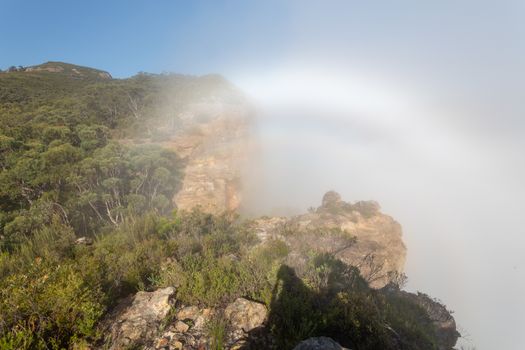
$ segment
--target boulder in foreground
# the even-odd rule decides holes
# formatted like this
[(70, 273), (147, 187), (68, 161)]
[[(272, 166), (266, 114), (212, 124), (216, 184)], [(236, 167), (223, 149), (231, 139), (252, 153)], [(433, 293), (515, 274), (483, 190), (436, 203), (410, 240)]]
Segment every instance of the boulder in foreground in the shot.
[(109, 319), (110, 321), (106, 330), (110, 336), (106, 341), (106, 345), (112, 350), (142, 346), (147, 345), (148, 340), (153, 338), (159, 330), (161, 323), (168, 314), (172, 306), (172, 297), (175, 293), (174, 287), (168, 287), (151, 292), (138, 292), (132, 297), (121, 303), (113, 312)]

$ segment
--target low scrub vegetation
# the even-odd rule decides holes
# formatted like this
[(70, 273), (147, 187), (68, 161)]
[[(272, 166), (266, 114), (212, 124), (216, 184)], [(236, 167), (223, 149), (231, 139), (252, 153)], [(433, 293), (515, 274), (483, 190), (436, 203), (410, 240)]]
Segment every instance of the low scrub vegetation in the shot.
[[(2, 254), (0, 262), (0, 349), (46, 348), (59, 349), (95, 340), (98, 336), (96, 324), (101, 318), (120, 298), (140, 290), (148, 290), (163, 286), (176, 286), (178, 300), (188, 304), (219, 308), (241, 296), (266, 303), (270, 311), (267, 330), (280, 349), (288, 349), (304, 338), (319, 335), (331, 336), (340, 342), (361, 349), (396, 349), (400, 340), (404, 349), (432, 349), (436, 347), (434, 330), (428, 317), (419, 306), (385, 292), (370, 289), (356, 268), (346, 265), (328, 253), (312, 257), (305, 272), (300, 276), (284, 262), (289, 252), (283, 241), (275, 240), (260, 244), (246, 226), (231, 216), (214, 216), (197, 211), (162, 216), (152, 211), (140, 218), (128, 220), (119, 227), (97, 235), (92, 245), (75, 244), (72, 230), (60, 222), (59, 218), (18, 245), (16, 249)], [(214, 335), (218, 340), (221, 335), (218, 326)]]

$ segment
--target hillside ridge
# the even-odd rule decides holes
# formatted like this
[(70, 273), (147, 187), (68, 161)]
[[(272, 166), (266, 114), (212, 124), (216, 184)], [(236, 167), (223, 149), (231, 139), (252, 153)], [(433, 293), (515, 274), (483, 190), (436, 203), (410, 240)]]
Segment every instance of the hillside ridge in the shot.
[(56, 61), (49, 61), (37, 65), (24, 67), (22, 66), (11, 66), (2, 73), (57, 73), (66, 76), (79, 78), (112, 79), (111, 74), (106, 71), (93, 68)]

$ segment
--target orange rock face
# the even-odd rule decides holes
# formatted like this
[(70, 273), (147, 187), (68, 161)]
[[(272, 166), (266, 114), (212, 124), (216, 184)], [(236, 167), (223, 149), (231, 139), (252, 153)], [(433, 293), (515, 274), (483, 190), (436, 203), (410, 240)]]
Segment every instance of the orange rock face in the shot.
[[(166, 145), (175, 151), (185, 162), (184, 174), (181, 188), (173, 199), (178, 209), (189, 210), (199, 206), (203, 211), (216, 214), (221, 212), (237, 210), (241, 202), (241, 170), (249, 154), (249, 134), (248, 111), (239, 106), (215, 106), (210, 104), (199, 106), (200, 113), (187, 113), (185, 121), (185, 126), (180, 134)], [(195, 115), (203, 116), (203, 114), (207, 117), (197, 121)]]

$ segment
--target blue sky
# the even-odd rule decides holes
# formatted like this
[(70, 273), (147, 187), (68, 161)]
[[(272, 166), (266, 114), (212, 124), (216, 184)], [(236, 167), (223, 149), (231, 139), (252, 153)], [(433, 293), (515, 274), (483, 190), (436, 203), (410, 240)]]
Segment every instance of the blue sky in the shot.
[(223, 70), (233, 62), (237, 62), (256, 59), (269, 46), (275, 56), (285, 43), (288, 6), (272, 1), (257, 2), (241, 1), (169, 1), (165, 0), (149, 1), (124, 0), (110, 1), (75, 1), (55, 0), (51, 1), (1, 0), (0, 5), (0, 31), (5, 36), (0, 42), (0, 67), (4, 69), (11, 65), (32, 65), (51, 60), (59, 60), (108, 70), (116, 77), (130, 76), (140, 71), (159, 72), (164, 70), (200, 74)]
[[(412, 71), (412, 75), (426, 75), (424, 79), (452, 79), (459, 74), (472, 80), (481, 77), (497, 79), (503, 75), (516, 74), (512, 68), (520, 64), (525, 46), (523, 16), (524, 5), (517, 0), (497, 1), (442, 1), (436, 2), (406, 1), (369, 1), (363, 2), (334, 0), (330, 1), (268, 0), (263, 1), (143, 0), (82, 1), (0, 0), (0, 31), (3, 35), (0, 45), (0, 69), (13, 65), (33, 65), (53, 59), (105, 69), (117, 77), (127, 77), (140, 71), (157, 72), (165, 70), (191, 74), (220, 73), (227, 74), (240, 67), (269, 66), (286, 60), (324, 55), (321, 59), (328, 65), (333, 58), (349, 62), (359, 60)], [(490, 73), (485, 69), (487, 64), (494, 64)]]

